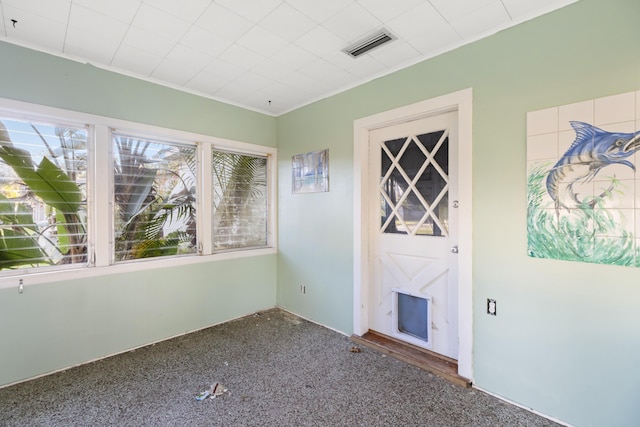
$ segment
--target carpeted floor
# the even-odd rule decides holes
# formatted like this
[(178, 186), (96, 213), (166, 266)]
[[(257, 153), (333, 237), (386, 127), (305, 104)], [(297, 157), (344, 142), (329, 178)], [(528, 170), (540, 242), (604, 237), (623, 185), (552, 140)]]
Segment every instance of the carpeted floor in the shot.
[[(351, 426), (552, 426), (556, 424), (476, 390), (461, 388), (424, 371), (365, 348), (359, 353), (349, 351), (354, 345), (347, 337), (279, 310), (274, 309), (63, 372), (0, 389), (0, 426)], [(196, 396), (216, 382), (223, 384), (227, 391), (214, 399), (196, 400)]]

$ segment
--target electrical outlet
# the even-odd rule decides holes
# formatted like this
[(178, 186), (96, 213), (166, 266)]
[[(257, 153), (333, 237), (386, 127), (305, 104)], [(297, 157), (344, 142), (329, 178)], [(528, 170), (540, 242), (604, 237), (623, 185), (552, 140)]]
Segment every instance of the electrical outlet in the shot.
[(498, 315), (497, 314), (497, 303), (495, 299), (487, 299), (487, 314), (494, 316)]
[(306, 294), (306, 286), (303, 284), (301, 284), (300, 287), (300, 291), (302, 294)]

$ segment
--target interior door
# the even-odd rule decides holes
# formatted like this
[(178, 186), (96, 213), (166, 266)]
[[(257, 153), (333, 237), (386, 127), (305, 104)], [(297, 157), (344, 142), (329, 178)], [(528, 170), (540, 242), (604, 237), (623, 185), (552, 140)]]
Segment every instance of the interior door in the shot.
[[(457, 310), (458, 304), (457, 271), (457, 157), (456, 112), (451, 112), (370, 131), (369, 137), (370, 205), (369, 244), (371, 280), (369, 323), (372, 330), (416, 344), (457, 360), (458, 346)], [(422, 325), (430, 336), (427, 340), (406, 331), (398, 331), (398, 292), (430, 299), (430, 325)], [(422, 317), (424, 313), (415, 314), (417, 323), (428, 323)], [(401, 314), (406, 319), (414, 314)]]

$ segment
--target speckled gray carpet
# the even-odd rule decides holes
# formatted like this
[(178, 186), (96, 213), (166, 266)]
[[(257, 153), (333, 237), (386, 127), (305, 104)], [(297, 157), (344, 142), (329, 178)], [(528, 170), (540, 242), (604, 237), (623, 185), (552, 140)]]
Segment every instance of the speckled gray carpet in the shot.
[[(354, 345), (347, 337), (279, 310), (274, 309), (110, 358), (27, 382), (0, 389), (0, 425), (7, 426), (388, 426), (553, 426), (552, 422), (473, 389), (463, 389), (424, 371), (365, 348), (359, 353), (349, 351)], [(215, 382), (223, 383), (228, 391), (214, 399), (196, 400), (196, 396)]]

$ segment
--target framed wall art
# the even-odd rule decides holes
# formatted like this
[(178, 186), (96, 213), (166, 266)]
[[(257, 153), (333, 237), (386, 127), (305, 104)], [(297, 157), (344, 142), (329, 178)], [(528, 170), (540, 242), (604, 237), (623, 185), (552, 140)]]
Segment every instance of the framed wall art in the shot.
[(292, 190), (294, 194), (304, 193), (325, 192), (329, 192), (329, 149), (294, 155), (292, 158)]

